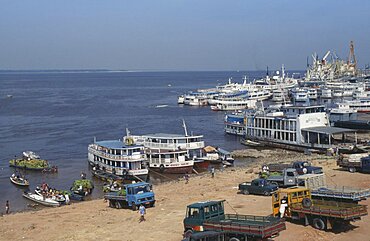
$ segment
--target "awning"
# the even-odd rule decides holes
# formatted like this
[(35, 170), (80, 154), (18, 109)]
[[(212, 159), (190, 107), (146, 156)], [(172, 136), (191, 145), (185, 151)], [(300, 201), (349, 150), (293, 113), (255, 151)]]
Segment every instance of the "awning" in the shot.
[(324, 126), (322, 127), (318, 127), (302, 128), (302, 131), (313, 132), (313, 133), (328, 134), (335, 134), (344, 133), (348, 133), (352, 132), (352, 133), (356, 132), (356, 130), (344, 128), (334, 127), (330, 127)]

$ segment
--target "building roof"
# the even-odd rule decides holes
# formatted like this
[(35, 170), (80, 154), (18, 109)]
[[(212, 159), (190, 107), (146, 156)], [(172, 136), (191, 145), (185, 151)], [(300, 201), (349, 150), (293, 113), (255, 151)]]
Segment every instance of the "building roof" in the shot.
[(351, 132), (356, 132), (356, 130), (344, 128), (332, 127), (326, 126), (322, 126), (320, 127), (314, 127), (306, 128), (302, 128), (302, 131), (305, 131), (318, 133), (323, 134), (335, 134)]

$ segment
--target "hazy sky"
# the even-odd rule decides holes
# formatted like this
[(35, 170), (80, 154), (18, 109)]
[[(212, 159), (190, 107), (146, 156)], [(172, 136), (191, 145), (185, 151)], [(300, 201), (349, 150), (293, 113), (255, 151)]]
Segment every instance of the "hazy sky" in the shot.
[(317, 51), (322, 57), (328, 49), (333, 50), (342, 58), (347, 58), (349, 41), (354, 40), (356, 55), (361, 67), (370, 62), (370, 0), (318, 0), (314, 1), (280, 0), (119, 0), (62, 0), (28, 1), (0, 0), (0, 69), (60, 69), (93, 68), (159, 70), (264, 70), (268, 64), (272, 70), (284, 63), (287, 69), (305, 69), (306, 57)]

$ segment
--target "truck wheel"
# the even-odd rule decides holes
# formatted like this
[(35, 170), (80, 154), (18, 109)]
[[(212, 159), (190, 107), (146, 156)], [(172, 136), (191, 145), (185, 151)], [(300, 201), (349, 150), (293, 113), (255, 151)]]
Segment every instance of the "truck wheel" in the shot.
[(321, 230), (325, 230), (326, 228), (325, 222), (324, 222), (322, 218), (314, 218), (313, 221), (313, 227), (316, 229)]
[(153, 203), (152, 201), (149, 206), (152, 207), (156, 206), (155, 205), (154, 201)]
[(185, 238), (191, 238), (189, 237), (193, 234), (193, 230), (190, 229), (186, 231), (185, 232), (183, 236)]
[(137, 207), (135, 203), (132, 203), (132, 210), (135, 211), (137, 210)]
[(114, 208), (115, 206), (115, 201), (111, 200), (109, 200), (109, 207)]
[(121, 209), (122, 207), (121, 202), (119, 201), (116, 202), (116, 207), (117, 209)]
[(244, 190), (241, 192), (245, 195), (248, 195), (249, 193), (249, 191), (248, 190)]
[(356, 172), (356, 168), (354, 167), (349, 167), (349, 172), (354, 173)]
[(270, 192), (266, 191), (264, 191), (263, 194), (265, 196), (269, 196), (270, 194)]
[(237, 238), (234, 237), (229, 240), (230, 241), (241, 241)]
[(305, 208), (310, 208), (312, 205), (312, 200), (309, 198), (304, 198), (302, 201), (302, 206)]
[(163, 164), (161, 164), (159, 168), (159, 169), (162, 174), (165, 170), (165, 168)]

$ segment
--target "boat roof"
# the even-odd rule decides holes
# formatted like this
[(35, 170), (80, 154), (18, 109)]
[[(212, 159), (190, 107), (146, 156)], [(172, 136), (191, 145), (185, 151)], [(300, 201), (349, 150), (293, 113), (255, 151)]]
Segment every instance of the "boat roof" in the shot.
[(221, 202), (223, 202), (226, 200), (221, 200), (219, 201), (209, 201), (199, 202), (188, 205), (189, 208), (200, 208), (206, 206), (217, 204)]
[(163, 138), (170, 139), (168, 138), (175, 139), (181, 139), (196, 138), (200, 138), (204, 136), (202, 135), (191, 135), (185, 136), (185, 134), (178, 134), (160, 133), (156, 133), (152, 134), (146, 134), (141, 136), (146, 137)]
[(302, 131), (315, 132), (315, 133), (326, 134), (337, 134), (341, 133), (356, 132), (356, 130), (344, 128), (334, 127), (325, 126), (321, 126), (319, 127), (314, 127), (306, 128), (302, 128)]
[(98, 141), (94, 143), (100, 146), (110, 149), (127, 149), (141, 147), (143, 146), (139, 145), (125, 145), (122, 141), (118, 140), (106, 140), (102, 141)]

